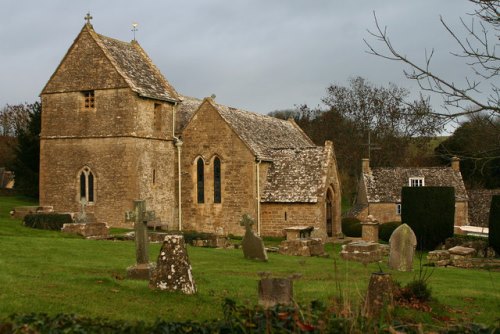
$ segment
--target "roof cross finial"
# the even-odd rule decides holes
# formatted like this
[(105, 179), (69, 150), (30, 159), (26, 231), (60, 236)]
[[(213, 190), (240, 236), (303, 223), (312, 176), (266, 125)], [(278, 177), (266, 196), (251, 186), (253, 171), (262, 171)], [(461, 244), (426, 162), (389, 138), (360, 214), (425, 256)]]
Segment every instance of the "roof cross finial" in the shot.
[(138, 23), (134, 23), (136, 22), (132, 23), (132, 27), (131, 31), (133, 32), (133, 40), (136, 41), (136, 32), (139, 30), (137, 29)]
[(381, 148), (373, 143), (372, 144), (371, 137), (371, 131), (372, 130), (368, 129), (368, 143), (366, 144), (362, 144), (360, 145), (367, 146), (368, 152), (368, 159), (371, 160), (371, 151), (374, 150), (380, 150)]
[(90, 24), (90, 20), (94, 19), (93, 18), (90, 14), (89, 11), (84, 18), (87, 22), (87, 24), (91, 25)]

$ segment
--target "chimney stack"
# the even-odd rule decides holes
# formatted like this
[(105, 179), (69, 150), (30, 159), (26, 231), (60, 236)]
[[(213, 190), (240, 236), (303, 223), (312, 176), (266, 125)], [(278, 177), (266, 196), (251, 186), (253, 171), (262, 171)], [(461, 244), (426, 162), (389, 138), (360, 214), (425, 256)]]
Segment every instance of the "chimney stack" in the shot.
[(457, 157), (455, 156), (451, 158), (451, 168), (455, 171), (460, 171), (460, 159)]
[(369, 173), (370, 171), (370, 160), (366, 158), (362, 159), (362, 172), (365, 173)]

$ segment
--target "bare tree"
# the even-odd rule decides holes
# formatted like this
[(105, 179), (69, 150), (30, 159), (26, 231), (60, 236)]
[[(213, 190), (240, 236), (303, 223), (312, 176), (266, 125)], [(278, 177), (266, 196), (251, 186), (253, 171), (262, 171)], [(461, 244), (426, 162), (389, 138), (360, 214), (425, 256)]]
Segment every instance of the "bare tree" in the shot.
[(414, 60), (407, 57), (392, 44), (387, 31), (387, 27), (382, 27), (374, 12), (374, 17), (376, 29), (368, 32), (383, 45), (383, 50), (364, 40), (369, 49), (368, 53), (384, 58), (400, 62), (408, 65), (410, 69), (404, 71), (407, 78), (418, 81), (420, 88), (424, 91), (440, 94), (443, 98), (445, 113), (435, 113), (450, 119), (455, 119), (461, 116), (485, 112), (491, 113), (495, 117), (500, 117), (500, 93), (499, 89), (500, 59), (496, 50), (500, 37), (500, 0), (468, 0), (477, 6), (475, 11), (469, 14), (471, 18), (470, 23), (461, 18), (461, 23), (466, 32), (466, 36), (461, 36), (455, 31), (440, 17), (441, 22), (444, 28), (456, 42), (459, 48), (459, 52), (450, 52), (454, 56), (466, 59), (467, 66), (473, 71), (473, 75), (465, 78), (465, 84), (460, 86), (449, 80), (436, 74), (431, 67), (431, 62), (434, 52), (426, 53), (425, 62), (420, 65)]

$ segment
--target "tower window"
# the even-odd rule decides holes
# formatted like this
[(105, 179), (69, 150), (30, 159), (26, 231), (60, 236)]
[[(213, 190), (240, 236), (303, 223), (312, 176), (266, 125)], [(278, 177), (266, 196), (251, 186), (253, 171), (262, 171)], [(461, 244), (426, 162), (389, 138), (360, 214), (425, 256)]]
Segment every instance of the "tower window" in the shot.
[(84, 109), (88, 110), (96, 108), (95, 107), (95, 93), (92, 89), (91, 91), (85, 91), (83, 92), (84, 98)]

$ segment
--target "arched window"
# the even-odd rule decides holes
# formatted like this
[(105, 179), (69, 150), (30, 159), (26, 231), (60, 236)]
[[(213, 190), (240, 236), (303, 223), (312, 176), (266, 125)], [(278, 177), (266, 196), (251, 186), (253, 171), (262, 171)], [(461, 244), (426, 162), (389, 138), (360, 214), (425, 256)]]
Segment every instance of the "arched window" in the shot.
[(214, 203), (221, 203), (221, 165), (220, 158), (216, 157), (213, 164), (214, 168)]
[(94, 176), (91, 170), (87, 167), (85, 167), (80, 173), (79, 179), (80, 183), (80, 199), (84, 199), (89, 203), (94, 202), (94, 188), (95, 190), (94, 183)]
[(204, 162), (202, 158), (197, 159), (197, 202), (200, 203), (204, 203)]

